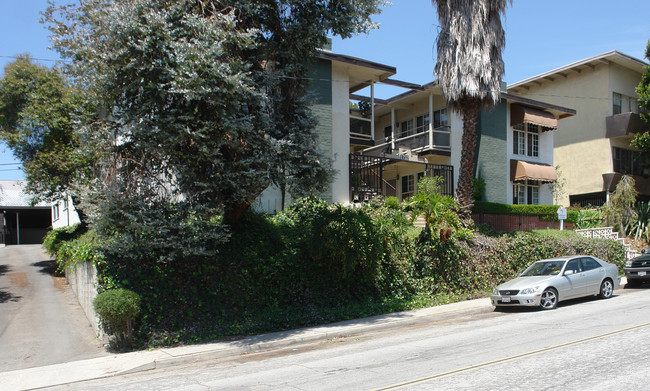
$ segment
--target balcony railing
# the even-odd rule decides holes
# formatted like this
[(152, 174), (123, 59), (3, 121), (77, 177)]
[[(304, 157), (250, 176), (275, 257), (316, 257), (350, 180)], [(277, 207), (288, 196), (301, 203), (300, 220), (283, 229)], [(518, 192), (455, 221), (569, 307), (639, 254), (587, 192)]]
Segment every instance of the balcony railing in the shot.
[(450, 126), (442, 126), (431, 130), (418, 129), (410, 130), (398, 134), (394, 141), (389, 137), (382, 140), (383, 142), (364, 150), (362, 154), (375, 155), (390, 151), (394, 144), (394, 149), (407, 148), (413, 152), (418, 153), (428, 151), (450, 151), (451, 147)]
[(371, 120), (369, 119), (358, 117), (350, 116), (350, 136), (352, 137), (364, 139), (369, 140), (371, 139)]

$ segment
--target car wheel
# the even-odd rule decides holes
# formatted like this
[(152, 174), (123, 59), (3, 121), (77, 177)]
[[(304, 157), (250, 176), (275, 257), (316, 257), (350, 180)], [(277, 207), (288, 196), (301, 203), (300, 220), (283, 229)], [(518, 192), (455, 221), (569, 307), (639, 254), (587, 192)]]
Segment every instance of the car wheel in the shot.
[(626, 285), (626, 288), (634, 288), (639, 286), (640, 285), (638, 280), (630, 279), (628, 278)]
[(602, 299), (606, 299), (612, 297), (614, 288), (612, 283), (609, 279), (605, 279), (601, 284), (598, 296)]
[(548, 288), (542, 292), (540, 303), (540, 308), (544, 310), (548, 310), (556, 308), (558, 302), (558, 298), (557, 291), (552, 288)]

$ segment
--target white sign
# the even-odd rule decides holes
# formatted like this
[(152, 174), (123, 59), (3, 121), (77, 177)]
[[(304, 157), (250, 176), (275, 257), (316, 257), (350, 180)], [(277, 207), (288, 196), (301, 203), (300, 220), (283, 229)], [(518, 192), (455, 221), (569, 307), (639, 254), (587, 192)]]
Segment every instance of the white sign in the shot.
[(567, 209), (563, 207), (561, 207), (557, 210), (558, 218), (559, 220), (563, 220), (567, 219)]

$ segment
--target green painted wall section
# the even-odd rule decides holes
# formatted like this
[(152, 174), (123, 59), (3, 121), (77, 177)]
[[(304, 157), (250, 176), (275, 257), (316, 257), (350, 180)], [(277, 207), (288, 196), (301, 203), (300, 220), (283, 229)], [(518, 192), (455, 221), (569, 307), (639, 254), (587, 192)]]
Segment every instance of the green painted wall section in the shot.
[(480, 114), (477, 162), (475, 176), (484, 179), (486, 186), (486, 190), (483, 200), (491, 202), (504, 203), (510, 203), (507, 198), (507, 191), (509, 184), (508, 172), (507, 135), (508, 128), (507, 119), (507, 102), (502, 101), (490, 109), (483, 109)]
[[(312, 112), (317, 117), (318, 123), (314, 131), (317, 138), (317, 149), (325, 158), (331, 158), (333, 154), (332, 145), (333, 145), (332, 112), (332, 65), (330, 61), (322, 60), (317, 60), (312, 66), (312, 72), (309, 77), (313, 79), (309, 87), (309, 95), (312, 101)], [(332, 203), (332, 191), (331, 186), (320, 196), (327, 201)]]

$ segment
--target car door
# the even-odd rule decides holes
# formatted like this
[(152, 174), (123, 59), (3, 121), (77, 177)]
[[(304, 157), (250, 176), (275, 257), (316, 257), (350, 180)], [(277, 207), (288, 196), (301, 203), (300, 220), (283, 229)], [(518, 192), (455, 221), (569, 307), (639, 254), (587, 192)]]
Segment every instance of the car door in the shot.
[[(561, 300), (583, 296), (585, 291), (584, 280), (581, 268), (580, 258), (569, 260), (567, 263), (563, 273), (563, 279), (566, 283), (560, 290), (560, 296)], [(569, 273), (566, 271), (572, 271)]]
[(598, 293), (600, 289), (601, 282), (605, 276), (605, 270), (600, 263), (590, 257), (585, 257), (580, 260), (582, 270), (584, 285), (584, 295), (593, 295)]

